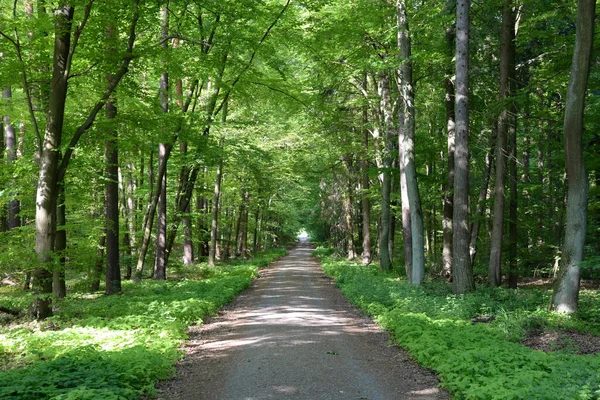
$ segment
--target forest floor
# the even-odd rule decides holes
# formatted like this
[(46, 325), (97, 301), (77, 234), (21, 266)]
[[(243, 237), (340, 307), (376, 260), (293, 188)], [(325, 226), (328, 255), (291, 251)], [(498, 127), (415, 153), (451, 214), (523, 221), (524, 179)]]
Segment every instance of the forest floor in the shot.
[(261, 270), (260, 276), (253, 285), (217, 316), (201, 325), (190, 327), (190, 339), (184, 348), (185, 358), (177, 364), (177, 377), (160, 385), (159, 399), (225, 399), (229, 400), (290, 399), (449, 399), (449, 393), (438, 387), (439, 381), (433, 373), (420, 367), (401, 349), (391, 344), (389, 336), (367, 317), (348, 303), (330, 279), (323, 274), (317, 261), (312, 258), (310, 244), (302, 243), (287, 256), (269, 267)]

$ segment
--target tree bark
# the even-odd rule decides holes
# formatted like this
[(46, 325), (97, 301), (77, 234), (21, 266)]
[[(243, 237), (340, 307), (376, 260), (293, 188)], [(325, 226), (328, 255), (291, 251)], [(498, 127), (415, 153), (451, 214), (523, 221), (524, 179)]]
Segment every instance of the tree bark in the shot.
[(498, 128), (496, 151), (496, 176), (495, 181), (493, 215), (488, 281), (491, 286), (497, 286), (501, 284), (502, 276), (501, 272), (503, 247), (504, 228), (504, 212), (506, 180), (508, 153), (508, 137), (509, 129), (514, 126), (514, 107), (511, 100), (514, 95), (515, 75), (515, 14), (513, 9), (512, 0), (505, 0), (502, 11), (502, 22), (500, 56), (500, 82), (499, 97), (505, 106), (501, 113)]
[[(443, 208), (443, 220), (442, 224), (443, 236), (443, 248), (442, 252), (443, 266), (443, 274), (449, 279), (452, 275), (452, 262), (453, 254), (452, 250), (453, 242), (453, 202), (455, 142), (455, 116), (454, 105), (455, 101), (454, 84), (451, 78), (447, 77), (445, 80), (445, 97), (446, 121), (447, 145), (447, 180), (444, 187)], [(454, 31), (452, 28), (451, 33), (446, 33), (447, 37), (451, 37), (447, 39), (453, 46), (454, 42)]]
[[(119, 188), (118, 165), (118, 132), (114, 126), (110, 126), (107, 130), (107, 139), (105, 145), (105, 177), (106, 181), (105, 188), (105, 213), (106, 257), (106, 294), (120, 293), (121, 289), (120, 256), (119, 249), (120, 243), (119, 236)], [(106, 117), (109, 121), (117, 117), (117, 108), (113, 98), (106, 103)], [(113, 76), (108, 76), (109, 82)]]
[(362, 253), (361, 257), (363, 265), (368, 265), (371, 261), (372, 257), (371, 252), (371, 213), (369, 195), (370, 182), (368, 170), (369, 170), (368, 150), (369, 144), (369, 132), (367, 127), (368, 119), (368, 109), (366, 105), (362, 109), (363, 137), (363, 143), (364, 151), (362, 155), (361, 176), (361, 195), (362, 217)]
[(577, 9), (576, 32), (576, 39), (566, 100), (563, 130), (565, 145), (565, 157), (568, 188), (566, 214), (566, 227), (561, 257), (559, 273), (556, 279), (552, 299), (551, 308), (559, 312), (573, 313), (577, 311), (580, 280), (580, 264), (583, 260), (587, 223), (588, 181), (585, 168), (582, 139), (583, 133), (584, 103), (590, 68), (590, 63), (594, 37), (596, 0), (579, 0)]
[(383, 126), (384, 133), (383, 138), (384, 142), (382, 159), (383, 165), (381, 191), (381, 229), (379, 251), (381, 270), (386, 271), (391, 270), (392, 266), (391, 261), (391, 257), (388, 244), (391, 232), (391, 203), (390, 199), (391, 195), (391, 172), (393, 159), (392, 155), (394, 135), (393, 130), (393, 121), (391, 99), (388, 74), (382, 73), (378, 83), (382, 113), (384, 117)]
[(488, 194), (488, 190), (493, 164), (497, 132), (497, 122), (493, 122), (489, 148), (485, 158), (485, 163), (483, 175), (483, 181), (480, 190), (471, 228), (471, 233), (469, 251), (471, 268), (475, 267), (474, 266), (477, 253), (477, 244), (481, 223), (486, 207), (485, 205)]
[[(17, 158), (16, 133), (15, 128), (11, 120), (9, 115), (3, 115), (4, 133), (4, 140), (7, 164), (13, 164)], [(20, 216), (21, 206), (20, 201), (16, 197), (9, 201), (7, 227), (10, 230), (21, 226), (21, 221)], [(11, 88), (8, 88), (3, 91), (2, 97), (10, 103), (12, 100), (12, 93)], [(11, 196), (16, 196), (18, 193), (12, 193)]]
[[(156, 251), (153, 278), (158, 280), (162, 280), (166, 279), (166, 261), (167, 257), (166, 253), (167, 227), (167, 170), (168, 156), (167, 147), (171, 144), (160, 143), (158, 157), (159, 168), (163, 167), (164, 173), (161, 178), (157, 210), (158, 213), (157, 218)], [(160, 80), (159, 98), (162, 112), (166, 115), (169, 111), (169, 76), (167, 70), (167, 62), (165, 57), (162, 61), (163, 70)], [(166, 5), (161, 11), (162, 46), (165, 53), (168, 49), (169, 11)]]
[(455, 154), (454, 202), (453, 217), (453, 291), (456, 295), (474, 290), (474, 284), (469, 252), (470, 227), (469, 222), (469, 110), (468, 99), (469, 77), (469, 0), (457, 0), (456, 17), (457, 24), (456, 45), (456, 97), (455, 101), (456, 123)]
[(213, 195), (212, 206), (210, 241), (208, 263), (209, 266), (215, 266), (216, 253), (217, 247), (217, 243), (219, 208), (219, 201), (221, 194), (221, 184), (223, 172), (223, 159), (221, 158), (218, 163), (215, 183)]
[(37, 319), (43, 319), (52, 315), (50, 294), (52, 293), (52, 273), (50, 265), (53, 256), (56, 231), (56, 209), (58, 193), (57, 180), (59, 165), (59, 150), (61, 145), (67, 87), (67, 66), (65, 62), (69, 55), (71, 36), (71, 31), (74, 9), (69, 5), (61, 3), (55, 11), (55, 32), (52, 83), (44, 138), (40, 158), (40, 170), (37, 188), (36, 201), (36, 228), (35, 249), (38, 263), (32, 274), (32, 284), (34, 295), (31, 311), (33, 317)]
[(405, 2), (404, 0), (397, 0), (398, 40), (398, 45), (400, 52), (399, 80), (401, 101), (399, 119), (400, 132), (399, 136), (400, 160), (401, 168), (404, 172), (406, 180), (406, 197), (408, 201), (410, 213), (411, 241), (411, 267), (410, 282), (414, 285), (419, 286), (424, 278), (425, 270), (424, 235), (423, 217), (416, 173), (414, 144), (415, 134), (414, 84), (412, 74), (411, 47), (411, 40)]
[(66, 251), (67, 243), (66, 220), (65, 191), (64, 182), (59, 182), (58, 185), (57, 212), (57, 230), (55, 238), (54, 250), (58, 258), (58, 262), (53, 271), (53, 293), (56, 298), (62, 298), (66, 297)]

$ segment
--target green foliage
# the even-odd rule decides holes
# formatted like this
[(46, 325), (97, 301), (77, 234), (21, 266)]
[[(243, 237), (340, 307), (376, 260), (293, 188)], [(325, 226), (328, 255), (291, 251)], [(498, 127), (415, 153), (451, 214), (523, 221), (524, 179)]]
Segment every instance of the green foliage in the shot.
[[(530, 349), (515, 342), (529, 331), (549, 327), (566, 327), (593, 330), (592, 320), (600, 315), (600, 309), (586, 307), (590, 299), (582, 301), (582, 312), (578, 319), (546, 312), (548, 292), (537, 290), (478, 289), (475, 293), (459, 296), (452, 295), (446, 285), (430, 283), (418, 288), (392, 275), (382, 273), (375, 267), (364, 267), (342, 260), (325, 257), (321, 261), (325, 272), (334, 278), (350, 301), (376, 318), (381, 325), (391, 332), (398, 344), (407, 349), (420, 364), (437, 372), (444, 386), (458, 399), (596, 399), (600, 397), (600, 355), (581, 356), (564, 352), (546, 353)], [(473, 323), (470, 319), (481, 316), (496, 316), (492, 323)]]
[[(0, 329), (0, 359), (6, 370), (0, 372), (0, 398), (23, 399), (135, 399), (142, 395), (153, 395), (156, 381), (171, 377), (174, 372), (174, 363), (182, 355), (178, 349), (186, 337), (185, 330), (190, 324), (201, 324), (204, 317), (214, 313), (218, 308), (232, 300), (237, 293), (248, 287), (260, 268), (285, 254), (285, 250), (277, 249), (259, 255), (256, 259), (212, 268), (201, 264), (189, 267), (178, 281), (148, 281), (138, 285), (131, 282), (123, 282), (123, 294), (113, 296), (73, 295), (57, 303), (57, 315), (41, 323), (27, 323), (19, 325), (9, 325)], [(22, 308), (29, 302), (28, 296), (23, 292), (3, 288), (0, 292), (0, 305), (12, 308)]]

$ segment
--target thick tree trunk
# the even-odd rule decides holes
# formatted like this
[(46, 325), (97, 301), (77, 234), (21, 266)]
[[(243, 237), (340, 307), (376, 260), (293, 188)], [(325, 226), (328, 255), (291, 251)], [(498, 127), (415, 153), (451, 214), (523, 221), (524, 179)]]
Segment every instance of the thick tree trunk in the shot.
[(379, 251), (381, 269), (385, 271), (391, 270), (392, 266), (388, 243), (389, 243), (391, 233), (391, 203), (390, 199), (391, 195), (391, 171), (393, 159), (392, 155), (394, 138), (392, 108), (388, 74), (384, 73), (380, 75), (378, 91), (380, 95), (382, 112), (384, 116), (383, 126), (384, 134), (383, 138), (384, 142), (384, 146), (382, 150), (382, 157), (383, 165), (381, 191), (382, 200), (381, 205), (381, 229)]
[(399, 118), (400, 134), (400, 163), (406, 179), (406, 190), (410, 213), (411, 241), (411, 271), (410, 280), (413, 285), (419, 286), (424, 278), (425, 270), (424, 235), (423, 217), (416, 173), (414, 144), (415, 135), (414, 89), (412, 76), (411, 43), (406, 7), (404, 0), (397, 0), (398, 38), (398, 45), (400, 52), (399, 80), (401, 101)]
[(455, 102), (456, 120), (455, 160), (454, 198), (453, 221), (453, 291), (456, 295), (474, 290), (474, 284), (469, 252), (470, 227), (469, 222), (469, 111), (468, 98), (469, 76), (469, 0), (457, 0), (456, 17), (457, 24), (456, 45), (456, 98)]
[(563, 245), (559, 272), (556, 279), (552, 299), (551, 308), (557, 311), (571, 313), (577, 311), (580, 280), (580, 264), (583, 260), (587, 221), (588, 183), (585, 167), (582, 141), (583, 131), (584, 103), (590, 68), (590, 63), (594, 37), (596, 0), (578, 0), (576, 28), (576, 40), (568, 88), (563, 129), (565, 144), (566, 169), (568, 188), (566, 213), (566, 228)]
[(40, 159), (40, 170), (37, 188), (36, 201), (36, 229), (35, 248), (38, 264), (32, 273), (34, 297), (31, 309), (32, 317), (39, 319), (44, 319), (52, 314), (50, 296), (52, 292), (52, 274), (50, 265), (53, 256), (56, 231), (56, 209), (58, 193), (57, 178), (59, 166), (59, 151), (62, 139), (62, 134), (65, 104), (67, 92), (67, 66), (65, 62), (68, 58), (70, 46), (71, 31), (74, 9), (68, 5), (62, 4), (55, 10), (55, 34), (52, 82), (46, 126)]

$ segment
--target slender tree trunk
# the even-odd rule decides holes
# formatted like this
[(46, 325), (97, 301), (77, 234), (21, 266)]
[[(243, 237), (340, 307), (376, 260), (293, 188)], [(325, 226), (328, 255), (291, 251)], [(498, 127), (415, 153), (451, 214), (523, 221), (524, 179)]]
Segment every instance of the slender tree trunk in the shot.
[(411, 52), (411, 42), (405, 2), (401, 0), (397, 0), (398, 38), (398, 45), (400, 52), (399, 80), (401, 101), (399, 118), (400, 134), (400, 162), (406, 178), (406, 190), (410, 213), (411, 241), (411, 271), (410, 278), (413, 285), (419, 286), (424, 278), (425, 270), (424, 235), (423, 217), (416, 173), (414, 144), (415, 134), (414, 85), (413, 87)]
[(55, 11), (55, 29), (54, 54), (52, 82), (46, 126), (42, 149), (40, 156), (40, 170), (37, 188), (36, 203), (36, 231), (35, 248), (38, 264), (32, 273), (34, 297), (31, 309), (32, 317), (39, 319), (43, 319), (51, 315), (52, 274), (50, 265), (53, 256), (56, 231), (56, 209), (58, 193), (57, 180), (59, 165), (59, 151), (61, 143), (65, 104), (67, 92), (66, 60), (69, 54), (72, 24), (74, 9), (62, 2)]
[(456, 122), (455, 155), (454, 202), (453, 217), (453, 290), (455, 294), (459, 294), (471, 291), (475, 288), (469, 254), (470, 227), (469, 222), (469, 108), (468, 101), (469, 73), (469, 12), (470, 0), (457, 0), (456, 17), (457, 22), (456, 47), (456, 98), (455, 102)]
[(254, 222), (253, 243), (253, 252), (255, 253), (259, 251), (258, 247), (260, 231), (260, 207), (258, 204), (254, 214)]
[(102, 235), (99, 240), (98, 245), (97, 254), (97, 258), (90, 286), (90, 292), (94, 293), (100, 290), (100, 283), (105, 263), (105, 252), (106, 236)]
[(576, 39), (567, 96), (563, 129), (565, 144), (566, 171), (568, 185), (566, 227), (559, 271), (556, 281), (552, 298), (551, 308), (557, 311), (571, 313), (577, 311), (580, 280), (580, 264), (583, 260), (587, 221), (588, 183), (584, 161), (582, 139), (583, 133), (584, 101), (587, 88), (594, 35), (596, 0), (578, 0), (576, 28)]
[(54, 250), (58, 256), (58, 262), (53, 271), (53, 293), (56, 298), (62, 298), (66, 297), (66, 248), (67, 244), (66, 221), (65, 191), (64, 182), (58, 182), (58, 188), (57, 211), (57, 230), (55, 238)]
[(162, 181), (158, 195), (157, 216), (156, 252), (153, 276), (154, 279), (159, 280), (166, 280), (166, 244), (167, 212), (167, 195), (166, 186), (167, 180), (166, 165), (168, 161), (167, 155), (167, 145), (161, 143), (159, 146), (158, 163), (159, 161), (159, 169), (163, 168), (165, 172), (162, 176)]
[[(107, 139), (105, 145), (105, 212), (106, 258), (106, 294), (112, 294), (121, 292), (120, 255), (119, 250), (120, 243), (119, 226), (119, 195), (118, 158), (118, 132), (114, 126), (110, 126), (107, 130)], [(106, 117), (109, 122), (117, 117), (117, 109), (114, 98), (106, 103)], [(115, 35), (109, 31), (114, 28), (108, 27), (109, 32), (108, 35)], [(112, 80), (112, 76), (109, 75), (108, 80)]]
[(517, 161), (517, 145), (516, 122), (516, 110), (513, 110), (514, 117), (511, 122), (508, 133), (509, 160), (508, 161), (509, 197), (508, 243), (509, 245), (509, 253), (508, 284), (509, 288), (517, 288), (518, 284), (518, 267), (517, 263), (518, 251), (518, 214)]
[(488, 282), (492, 286), (500, 286), (502, 278), (501, 270), (503, 247), (504, 206), (505, 200), (506, 175), (508, 152), (508, 134), (510, 127), (514, 125), (514, 109), (508, 101), (514, 96), (515, 66), (515, 16), (511, 0), (505, 0), (502, 12), (502, 25), (500, 55), (500, 100), (507, 104), (501, 113), (498, 128), (496, 151), (496, 177), (495, 181), (493, 217)]
[(211, 228), (210, 235), (210, 241), (208, 261), (208, 266), (214, 266), (215, 262), (217, 247), (217, 243), (219, 208), (219, 201), (221, 194), (221, 184), (223, 173), (223, 161), (224, 160), (220, 159), (217, 167), (217, 171), (213, 195), (212, 206)]
[(351, 176), (351, 165), (350, 156), (344, 157), (346, 165), (347, 173), (346, 188), (344, 196), (343, 194), (344, 220), (346, 235), (347, 249), (347, 260), (354, 260), (357, 256), (357, 254), (354, 242), (354, 230), (353, 217), (352, 194), (353, 188)]
[(384, 134), (383, 162), (382, 183), (381, 192), (382, 196), (381, 211), (381, 229), (379, 251), (381, 269), (387, 271), (392, 269), (391, 258), (388, 245), (391, 232), (391, 211), (390, 207), (391, 203), (391, 171), (393, 159), (392, 155), (394, 135), (393, 130), (393, 121), (391, 99), (388, 74), (382, 73), (379, 80), (379, 90), (381, 101), (381, 107), (384, 118), (383, 126)]
[[(361, 257), (363, 266), (370, 263), (372, 258), (371, 251), (371, 210), (369, 196), (370, 182), (368, 169), (369, 169), (368, 153), (369, 139), (369, 133), (367, 129), (363, 127), (363, 137), (364, 151), (362, 163), (361, 191), (362, 219), (362, 253)], [(363, 124), (366, 125), (367, 121), (367, 112), (366, 107), (363, 111)]]
[(240, 216), (241, 220), (239, 236), (239, 242), (238, 253), (244, 260), (247, 256), (247, 236), (248, 226), (249, 206), (250, 194), (248, 188), (244, 192), (242, 199), (243, 207), (242, 212)]
[[(6, 155), (6, 160), (9, 165), (13, 164), (17, 158), (16, 131), (14, 126), (8, 115), (3, 115), (4, 131), (4, 140)], [(14, 198), (8, 202), (8, 213), (7, 228), (10, 230), (21, 226), (21, 221), (20, 217), (21, 205), (19, 199)], [(10, 104), (12, 101), (12, 92), (10, 88), (8, 88), (3, 91), (2, 97)], [(16, 193), (12, 193), (10, 197), (18, 195)]]
[[(447, 180), (444, 187), (443, 208), (443, 220), (442, 224), (443, 236), (443, 248), (442, 252), (443, 268), (444, 275), (449, 279), (452, 275), (452, 262), (453, 256), (452, 252), (453, 242), (453, 213), (454, 181), (455, 135), (455, 88), (452, 79), (453, 72), (448, 72), (445, 81), (445, 98), (447, 145)], [(448, 48), (454, 48), (455, 44), (455, 28), (446, 28), (446, 40)]]
[(485, 163), (482, 182), (471, 227), (471, 234), (469, 247), (471, 268), (475, 267), (474, 266), (477, 253), (477, 244), (481, 223), (486, 206), (485, 205), (488, 194), (488, 190), (492, 169), (494, 159), (493, 155), (495, 151), (497, 132), (497, 122), (493, 122), (489, 148), (485, 158)]
[[(164, 173), (161, 178), (157, 210), (156, 252), (155, 259), (153, 278), (158, 280), (162, 280), (166, 279), (166, 261), (167, 257), (166, 253), (167, 229), (167, 170), (168, 156), (167, 147), (171, 147), (164, 143), (160, 143), (158, 157), (159, 169), (164, 168)], [(169, 111), (169, 76), (167, 70), (166, 54), (162, 61), (162, 65), (163, 71), (160, 80), (159, 99), (160, 97), (161, 111), (166, 115)], [(166, 5), (161, 11), (162, 37), (163, 41), (162, 46), (165, 53), (168, 49), (169, 11)]]

